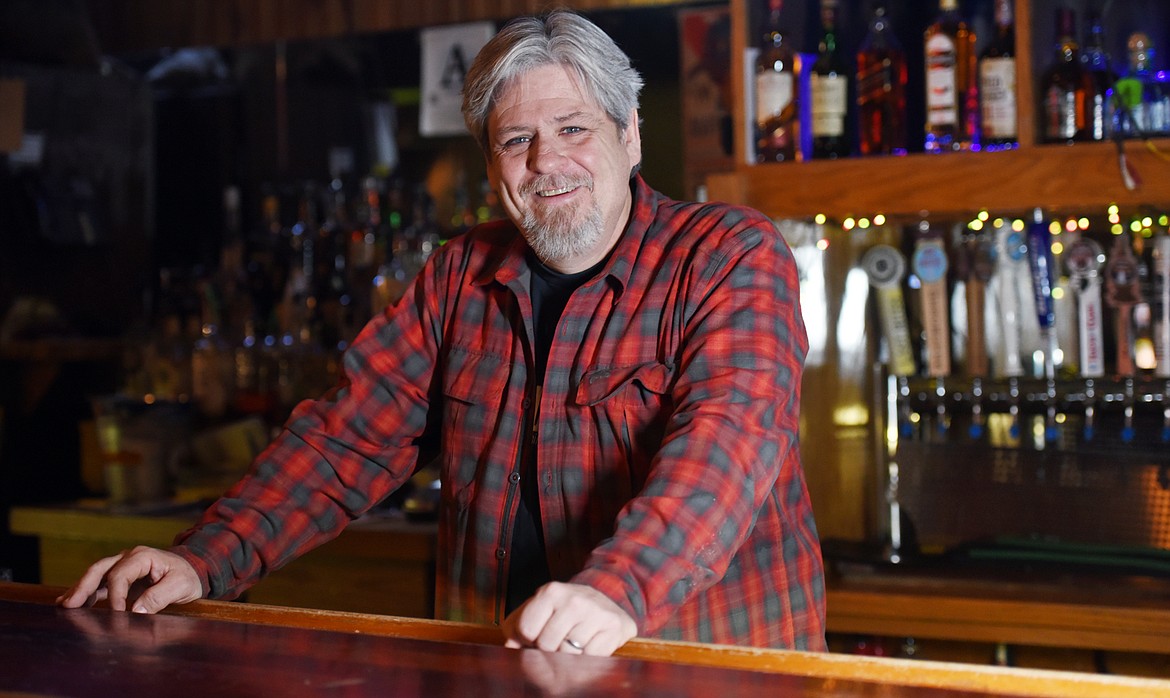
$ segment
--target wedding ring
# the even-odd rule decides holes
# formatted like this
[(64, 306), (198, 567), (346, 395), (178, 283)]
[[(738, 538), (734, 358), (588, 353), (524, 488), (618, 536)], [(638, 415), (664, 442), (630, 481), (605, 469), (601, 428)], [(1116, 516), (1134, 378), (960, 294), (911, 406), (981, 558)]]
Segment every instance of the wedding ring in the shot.
[(569, 638), (565, 638), (564, 642), (573, 648), (579, 651), (583, 650), (583, 646), (577, 642)]

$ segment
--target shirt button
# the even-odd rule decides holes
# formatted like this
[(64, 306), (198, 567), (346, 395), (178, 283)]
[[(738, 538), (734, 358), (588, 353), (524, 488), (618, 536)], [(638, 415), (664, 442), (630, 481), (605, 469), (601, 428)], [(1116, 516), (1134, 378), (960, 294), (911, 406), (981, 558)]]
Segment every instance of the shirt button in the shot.
[(530, 399), (526, 398), (525, 397), (522, 401), (522, 407), (526, 409), (531, 405)]
[(517, 472), (512, 472), (509, 477), (510, 482), (514, 484), (519, 483), (521, 475)]
[(506, 556), (506, 550), (503, 548), (498, 548), (496, 552), (496, 558), (503, 560)]

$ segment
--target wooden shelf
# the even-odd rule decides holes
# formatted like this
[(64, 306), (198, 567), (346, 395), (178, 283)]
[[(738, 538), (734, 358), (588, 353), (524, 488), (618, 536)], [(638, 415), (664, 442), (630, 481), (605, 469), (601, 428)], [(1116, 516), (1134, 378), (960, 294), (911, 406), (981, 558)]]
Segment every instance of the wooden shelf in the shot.
[[(1085, 210), (1116, 203), (1124, 207), (1170, 203), (1170, 161), (1159, 158), (1138, 141), (1125, 142), (1126, 156), (1142, 182), (1136, 190), (1126, 190), (1121, 177), (1117, 150), (1112, 143), (1034, 146), (1007, 151), (929, 154), (745, 166), (735, 172), (712, 176), (708, 181), (710, 198), (748, 204), (773, 217), (806, 217), (821, 213), (837, 218), (883, 213), (889, 217), (968, 215), (985, 209), (1003, 214), (1026, 211), (1038, 205), (1051, 210)], [(1153, 142), (1164, 153), (1170, 153), (1170, 139)]]

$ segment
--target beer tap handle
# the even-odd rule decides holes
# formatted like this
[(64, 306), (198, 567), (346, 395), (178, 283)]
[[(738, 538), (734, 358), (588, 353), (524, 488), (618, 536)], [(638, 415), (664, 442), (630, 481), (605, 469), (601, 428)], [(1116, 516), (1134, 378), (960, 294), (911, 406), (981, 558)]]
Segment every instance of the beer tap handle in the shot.
[(862, 258), (861, 265), (877, 294), (882, 330), (886, 341), (890, 374), (897, 376), (910, 376), (916, 371), (901, 285), (906, 273), (906, 259), (896, 248), (885, 244), (879, 244), (869, 248)]
[(1100, 270), (1106, 259), (1100, 244), (1088, 237), (1081, 237), (1068, 247), (1066, 253), (1066, 264), (1072, 280), (1072, 287), (1076, 296), (1078, 322), (1080, 374), (1087, 379), (1104, 376), (1104, 349), (1102, 315)]
[(1141, 301), (1140, 278), (1136, 259), (1127, 236), (1120, 235), (1115, 238), (1114, 245), (1106, 265), (1106, 301), (1115, 311), (1115, 328), (1117, 340), (1116, 363), (1117, 373), (1123, 377), (1131, 377), (1135, 372), (1131, 334), (1130, 330), (1132, 307)]

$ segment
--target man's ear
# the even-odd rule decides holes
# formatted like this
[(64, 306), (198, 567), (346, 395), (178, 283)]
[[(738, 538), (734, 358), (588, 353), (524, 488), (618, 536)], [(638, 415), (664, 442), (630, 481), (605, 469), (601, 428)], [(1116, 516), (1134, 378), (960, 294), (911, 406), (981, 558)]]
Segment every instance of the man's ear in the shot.
[(627, 126), (623, 134), (625, 147), (631, 163), (631, 167), (637, 167), (641, 162), (642, 158), (639, 117), (637, 109), (632, 109), (627, 120)]

